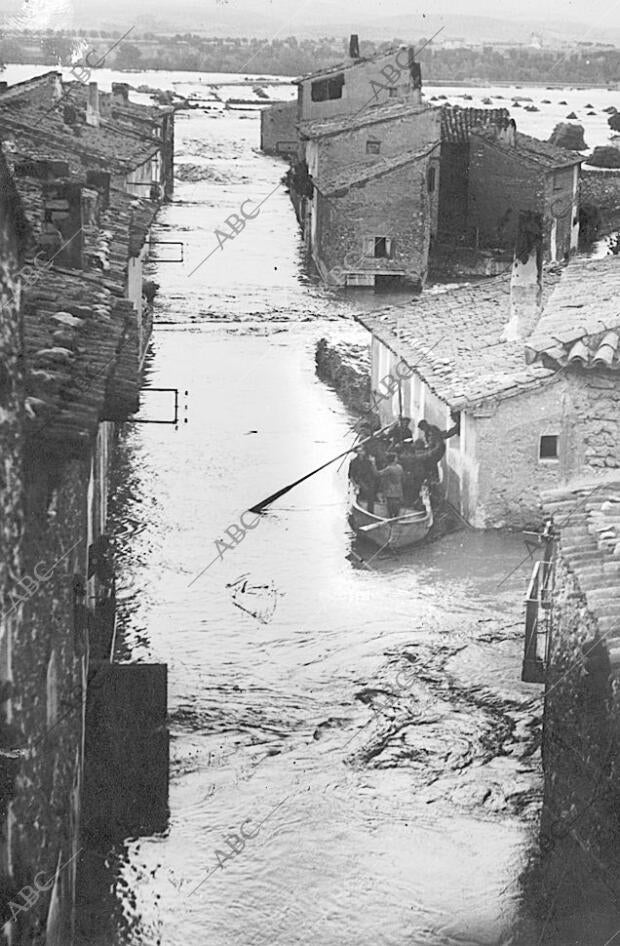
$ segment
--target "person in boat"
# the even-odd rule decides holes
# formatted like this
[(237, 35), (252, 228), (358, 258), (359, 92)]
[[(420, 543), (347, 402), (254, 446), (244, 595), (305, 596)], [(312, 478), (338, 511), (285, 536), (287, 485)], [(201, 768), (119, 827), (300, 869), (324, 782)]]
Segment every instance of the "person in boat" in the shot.
[(398, 517), (403, 501), (403, 468), (399, 462), (395, 453), (392, 452), (387, 455), (387, 465), (379, 474), (379, 479), (382, 491), (386, 501), (388, 518), (394, 518)]
[[(453, 427), (443, 432), (438, 426), (429, 423), (423, 419), (417, 425), (424, 435), (427, 448), (437, 447), (438, 461), (442, 459), (446, 452), (445, 440), (459, 433), (460, 433), (460, 424), (457, 419)], [(453, 420), (455, 416), (451, 415)]]
[(363, 420), (363, 427), (368, 430), (368, 434), (374, 434), (377, 430), (381, 429), (381, 421), (379, 415), (373, 410), (370, 402), (365, 402), (362, 404)]
[(415, 487), (414, 471), (418, 463), (415, 456), (413, 442), (407, 441), (402, 446), (398, 452), (399, 462), (403, 469), (403, 502), (405, 507), (412, 508), (417, 498)]
[[(421, 438), (417, 441), (416, 454), (424, 465), (426, 479), (428, 483), (431, 497), (431, 505), (435, 508), (441, 501), (439, 465), (446, 451), (445, 439), (457, 432), (455, 427), (451, 431), (443, 432), (438, 428), (422, 420), (417, 426), (428, 434), (426, 444)], [(426, 428), (420, 425), (426, 424)]]
[(401, 461), (409, 476), (409, 490), (408, 497), (410, 501), (406, 504), (416, 511), (425, 511), (425, 505), (420, 495), (422, 487), (428, 478), (429, 468), (429, 462), (433, 459), (422, 438), (419, 438), (410, 445), (405, 444), (406, 460)]
[(375, 464), (376, 470), (380, 470), (386, 466), (387, 462), (388, 445), (387, 444), (386, 433), (377, 435), (373, 435), (371, 440), (366, 444), (366, 449), (369, 456), (374, 460)]
[(410, 424), (411, 424), (411, 419), (407, 417), (400, 417), (399, 421), (394, 426), (389, 432), (390, 439), (395, 448), (408, 441), (413, 442), (413, 436)]
[(357, 490), (357, 498), (365, 502), (369, 513), (374, 513), (374, 504), (376, 500), (378, 481), (377, 473), (374, 461), (365, 447), (361, 447), (356, 450), (356, 454), (349, 465), (349, 477)]

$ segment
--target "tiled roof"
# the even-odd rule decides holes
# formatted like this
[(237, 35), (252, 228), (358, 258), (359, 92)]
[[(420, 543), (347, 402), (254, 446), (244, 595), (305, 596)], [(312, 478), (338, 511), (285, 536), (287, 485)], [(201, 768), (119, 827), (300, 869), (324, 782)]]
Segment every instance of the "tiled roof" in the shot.
[(357, 163), (322, 174), (314, 181), (320, 193), (325, 196), (336, 196), (357, 185), (361, 185), (395, 171), (411, 163), (423, 160), (431, 155), (434, 150), (439, 148), (439, 141), (416, 151), (406, 151), (390, 158), (384, 157), (370, 164), (366, 163)]
[(108, 380), (111, 375), (126, 332), (137, 317), (132, 305), (122, 298), (117, 298), (94, 277), (89, 278), (81, 271), (51, 269), (33, 287), (24, 293), (24, 330), (26, 365), (26, 389), (27, 433), (48, 441), (62, 441), (68, 451), (88, 443), (103, 415)]
[[(553, 370), (538, 363), (526, 365), (523, 355), (523, 343), (502, 341), (501, 336), (510, 316), (510, 276), (501, 276), (488, 279), (481, 283), (440, 291), (426, 291), (409, 307), (388, 307), (370, 315), (360, 314), (356, 319), (413, 369), (435, 394), (453, 409), (460, 409), (480, 403), (489, 398), (508, 397), (548, 382), (554, 374)], [(556, 277), (548, 273), (545, 294), (549, 293)]]
[(526, 357), (530, 360), (538, 360), (560, 366), (576, 363), (587, 369), (607, 368), (620, 371), (620, 257), (611, 256), (598, 260), (575, 260), (564, 270), (561, 280), (553, 293), (535, 330), (526, 342)]
[[(107, 210), (92, 185), (86, 185), (86, 169), (94, 165), (123, 177), (161, 147), (161, 140), (106, 120), (96, 129), (78, 119), (74, 127), (64, 123), (62, 108), (50, 108), (49, 99), (54, 73), (40, 81), (23, 83), (17, 92), (0, 94), (0, 125), (3, 135), (2, 152), (13, 175), (16, 193), (36, 244), (44, 229), (43, 183), (49, 178), (61, 183), (66, 180), (81, 187), (81, 199), (99, 206), (99, 217), (84, 214), (81, 234), (83, 268), (68, 268), (53, 259), (35, 271), (22, 287), (26, 376), (27, 434), (71, 452), (88, 443), (101, 419), (119, 419), (138, 408), (140, 358), (136, 310), (126, 296), (128, 261), (140, 251), (159, 205), (145, 196), (136, 197), (111, 184)], [(47, 167), (37, 166), (37, 161), (51, 162)]]
[(116, 122), (103, 119), (99, 128), (80, 122), (74, 126), (66, 124), (63, 119), (64, 106), (72, 104), (70, 96), (55, 108), (50, 106), (45, 100), (13, 98), (0, 95), (0, 128), (3, 139), (12, 139), (25, 154), (34, 149), (44, 152), (55, 158), (69, 161), (71, 167), (76, 171), (83, 166), (82, 156), (93, 163), (105, 164), (107, 169), (117, 174), (125, 174), (142, 165), (158, 152), (161, 146), (161, 140), (137, 134), (119, 126)]
[[(586, 599), (588, 609), (597, 620), (600, 631), (608, 637), (620, 638), (620, 479), (616, 469), (597, 480), (564, 487), (542, 494), (544, 511), (553, 517), (555, 527), (559, 530), (559, 554), (574, 575)], [(615, 651), (620, 650), (620, 641), (616, 641)]]
[(301, 122), (298, 126), (302, 138), (315, 138), (333, 136), (357, 128), (418, 114), (438, 110), (433, 107), (424, 104), (408, 102), (390, 103), (378, 106), (367, 106), (349, 115), (337, 116), (330, 118)]
[(483, 138), (498, 148), (515, 153), (525, 160), (535, 164), (541, 168), (548, 171), (581, 163), (585, 160), (579, 153), (562, 148), (545, 141), (517, 132), (514, 146), (498, 138), (494, 127), (478, 128), (471, 133)]
[(456, 105), (445, 104), (441, 108), (441, 135), (442, 141), (459, 142), (467, 142), (473, 129), (486, 125), (495, 124), (503, 127), (511, 117), (508, 108), (496, 108), (490, 109), (470, 107), (466, 108)]

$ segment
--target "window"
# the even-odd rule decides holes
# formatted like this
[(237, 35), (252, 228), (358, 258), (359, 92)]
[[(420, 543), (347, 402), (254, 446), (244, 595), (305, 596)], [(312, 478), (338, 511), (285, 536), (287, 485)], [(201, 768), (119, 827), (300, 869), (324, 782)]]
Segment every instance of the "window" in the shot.
[(374, 258), (390, 258), (390, 240), (385, 237), (374, 237)]
[(554, 460), (559, 458), (558, 449), (559, 437), (556, 435), (543, 435), (540, 437), (539, 454), (539, 458), (542, 460)]
[(392, 86), (388, 88), (388, 97), (391, 98), (396, 98), (398, 95), (398, 89)]
[(435, 191), (436, 181), (436, 170), (435, 166), (431, 166), (428, 168), (427, 179), (427, 185), (428, 193), (432, 193)]
[(314, 81), (311, 86), (311, 98), (313, 102), (317, 102), (342, 98), (342, 90), (344, 86), (344, 73), (339, 74), (325, 79)]
[(376, 139), (368, 139), (366, 143), (366, 154), (379, 154), (381, 150), (381, 142)]
[(383, 236), (368, 237), (363, 239), (362, 252), (364, 257), (370, 258), (387, 259), (392, 258), (393, 252), (393, 242), (390, 238)]

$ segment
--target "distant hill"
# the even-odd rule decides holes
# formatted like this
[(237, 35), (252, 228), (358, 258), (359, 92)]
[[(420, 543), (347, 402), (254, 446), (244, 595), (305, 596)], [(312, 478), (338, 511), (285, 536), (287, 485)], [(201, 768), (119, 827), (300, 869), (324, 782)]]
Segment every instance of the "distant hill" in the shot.
[(295, 36), (299, 38), (344, 37), (355, 31), (364, 40), (391, 40), (397, 38), (407, 42), (424, 36), (429, 37), (443, 26), (437, 42), (460, 39), (468, 43), (529, 43), (533, 32), (549, 46), (581, 40), (620, 44), (620, 27), (593, 20), (591, 24), (562, 19), (538, 20), (534, 18), (485, 16), (451, 13), (377, 15), (375, 2), (359, 0), (349, 5), (338, 5), (320, 0), (292, 5), (284, 0), (193, 0), (134, 0), (129, 4), (124, 0), (109, 0), (103, 5), (90, 0), (30, 0), (0, 0), (0, 15), (17, 15), (25, 8), (31, 9), (43, 28), (127, 29), (131, 25), (138, 32), (148, 31), (178, 33), (193, 32), (222, 37), (254, 37), (268, 39)]

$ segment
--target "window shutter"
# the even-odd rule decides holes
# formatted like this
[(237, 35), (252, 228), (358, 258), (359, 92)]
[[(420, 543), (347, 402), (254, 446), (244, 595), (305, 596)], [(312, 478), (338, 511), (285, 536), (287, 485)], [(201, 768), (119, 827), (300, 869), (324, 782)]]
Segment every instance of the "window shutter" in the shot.
[(363, 238), (362, 245), (362, 251), (364, 256), (369, 257), (374, 257), (374, 248), (375, 244), (374, 237), (370, 237), (366, 238)]

